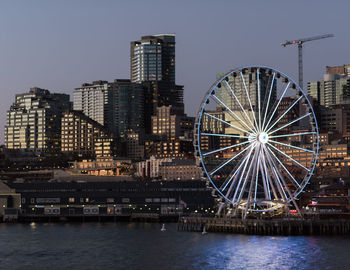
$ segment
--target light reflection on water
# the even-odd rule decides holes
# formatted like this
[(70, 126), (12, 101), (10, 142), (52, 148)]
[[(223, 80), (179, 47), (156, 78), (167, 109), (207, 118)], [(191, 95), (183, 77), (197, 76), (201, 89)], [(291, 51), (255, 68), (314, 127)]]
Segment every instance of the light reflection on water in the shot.
[(350, 237), (288, 237), (256, 236), (208, 233), (204, 236), (200, 233), (178, 232), (175, 224), (166, 224), (167, 231), (161, 233), (160, 229), (162, 224), (154, 223), (89, 223), (79, 224), (32, 223), (28, 224), (0, 224), (0, 269), (168, 269), (292, 269), (350, 269)]

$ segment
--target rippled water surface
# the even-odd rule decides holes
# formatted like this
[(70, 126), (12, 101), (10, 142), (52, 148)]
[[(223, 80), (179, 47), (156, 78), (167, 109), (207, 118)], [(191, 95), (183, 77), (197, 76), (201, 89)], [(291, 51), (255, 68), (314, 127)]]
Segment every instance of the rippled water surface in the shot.
[(47, 224), (34, 223), (30, 224), (0, 224), (0, 269), (146, 269), (339, 269), (350, 269), (350, 237), (286, 237), (256, 236), (210, 233), (204, 235), (200, 233), (178, 232), (175, 224), (166, 224), (166, 232), (160, 232), (161, 224), (155, 223), (108, 223), (62, 224), (57, 223)]

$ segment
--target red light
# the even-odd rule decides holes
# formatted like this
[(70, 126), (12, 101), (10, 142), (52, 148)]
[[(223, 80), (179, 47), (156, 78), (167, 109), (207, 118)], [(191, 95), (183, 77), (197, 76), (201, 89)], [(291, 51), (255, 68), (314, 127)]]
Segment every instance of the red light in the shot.
[(297, 42), (293, 41), (291, 42), (294, 44)]

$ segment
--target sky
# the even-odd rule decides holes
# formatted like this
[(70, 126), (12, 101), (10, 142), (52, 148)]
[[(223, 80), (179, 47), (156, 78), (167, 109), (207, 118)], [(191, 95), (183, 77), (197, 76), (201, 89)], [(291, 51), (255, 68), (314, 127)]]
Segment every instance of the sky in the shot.
[(0, 0), (0, 143), (3, 143), (4, 126), (6, 122), (6, 112), (14, 101), (15, 94), (28, 92), (30, 87), (38, 87), (48, 89), (53, 92), (70, 94), (72, 99), (73, 90), (85, 82), (130, 78), (129, 58), (130, 54), (130, 42), (141, 38), (141, 36), (163, 33), (176, 33), (176, 83), (184, 86), (185, 111), (192, 116), (196, 115), (203, 97), (215, 80), (217, 72), (227, 72), (232, 68), (248, 65), (266, 65), (276, 68), (297, 80), (297, 48), (293, 46), (284, 48), (280, 45), (283, 41), (330, 33), (334, 33), (335, 37), (304, 44), (304, 83), (320, 79), (325, 71), (326, 66), (350, 64), (350, 49), (349, 18), (350, 0), (336, 0), (332, 1), (316, 0), (273, 1), (267, 0), (178, 0), (174, 1), (162, 0), (38, 0)]

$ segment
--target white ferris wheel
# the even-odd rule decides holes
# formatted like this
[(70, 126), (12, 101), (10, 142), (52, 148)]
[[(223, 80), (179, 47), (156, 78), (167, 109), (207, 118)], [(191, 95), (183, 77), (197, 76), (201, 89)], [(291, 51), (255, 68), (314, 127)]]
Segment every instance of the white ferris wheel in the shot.
[(315, 113), (310, 100), (302, 89), (290, 77), (275, 69), (263, 66), (250, 66), (233, 70), (223, 76), (215, 82), (203, 99), (197, 118), (195, 128), (195, 148), (199, 164), (215, 190), (225, 203), (242, 212), (245, 216), (249, 213), (269, 211), (292, 205), (299, 211), (297, 204), (295, 200), (302, 191), (310, 179), (316, 164), (319, 144), (319, 136)]

